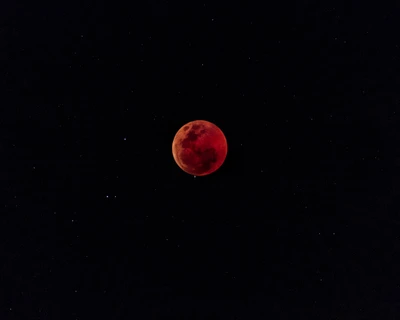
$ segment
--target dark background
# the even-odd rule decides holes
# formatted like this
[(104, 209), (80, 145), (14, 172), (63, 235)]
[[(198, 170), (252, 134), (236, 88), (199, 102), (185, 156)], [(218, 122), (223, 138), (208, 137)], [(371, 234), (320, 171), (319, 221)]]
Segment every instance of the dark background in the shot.
[[(210, 2), (172, 2), (157, 0), (120, 2), (89, 1), (58, 3), (26, 3), (6, 1), (0, 5), (0, 206), (0, 319), (250, 319), (398, 319), (400, 315), (400, 219), (399, 215), (400, 177), (399, 9), (387, 2), (329, 1)], [(223, 130), (230, 146), (225, 164), (213, 175), (195, 178), (182, 171), (173, 161), (171, 146), (174, 135), (182, 125), (197, 118), (212, 121)]]

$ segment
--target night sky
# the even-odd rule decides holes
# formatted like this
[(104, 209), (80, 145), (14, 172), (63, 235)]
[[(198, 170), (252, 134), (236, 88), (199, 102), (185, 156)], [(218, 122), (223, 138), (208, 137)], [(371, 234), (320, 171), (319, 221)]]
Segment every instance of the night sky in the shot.
[[(389, 320), (400, 319), (400, 66), (399, 9), (387, 2), (332, 1), (174, 2), (164, 0), (111, 2), (84, 0), (62, 4), (57, 1), (46, 3), (4, 1), (0, 7), (0, 320), (188, 319), (255, 320), (262, 319)], [(229, 154), (220, 169), (208, 176), (195, 177), (181, 170), (172, 157), (172, 141), (177, 131), (188, 122), (199, 119), (213, 122), (225, 133)]]

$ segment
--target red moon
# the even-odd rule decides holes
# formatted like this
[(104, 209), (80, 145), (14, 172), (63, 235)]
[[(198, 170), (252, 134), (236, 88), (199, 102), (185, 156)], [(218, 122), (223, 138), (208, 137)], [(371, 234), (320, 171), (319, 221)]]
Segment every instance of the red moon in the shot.
[(179, 129), (174, 138), (172, 145), (172, 153), (175, 161), (180, 168), (187, 173), (196, 176), (204, 176), (212, 173), (219, 169), (225, 160), (227, 153), (227, 141), (222, 131), (214, 124), (210, 122), (202, 120), (196, 120), (186, 124)]

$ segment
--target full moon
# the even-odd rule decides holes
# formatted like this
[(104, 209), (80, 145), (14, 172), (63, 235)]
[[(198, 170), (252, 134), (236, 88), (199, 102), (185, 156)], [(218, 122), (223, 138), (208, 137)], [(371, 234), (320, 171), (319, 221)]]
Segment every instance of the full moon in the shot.
[(179, 129), (174, 138), (172, 145), (172, 153), (175, 161), (180, 168), (187, 173), (196, 176), (204, 176), (212, 173), (219, 169), (225, 160), (227, 153), (227, 141), (221, 129), (214, 124), (210, 122), (202, 120), (196, 120), (186, 124)]

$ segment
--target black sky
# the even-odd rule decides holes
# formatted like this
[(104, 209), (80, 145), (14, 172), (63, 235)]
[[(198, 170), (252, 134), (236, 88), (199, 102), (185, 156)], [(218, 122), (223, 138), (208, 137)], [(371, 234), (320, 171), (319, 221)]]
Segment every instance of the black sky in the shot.
[[(399, 210), (400, 120), (399, 66), (400, 52), (398, 6), (388, 3), (310, 1), (288, 2), (173, 2), (161, 1), (126, 2), (82, 1), (78, 3), (3, 3), (0, 7), (0, 169), (0, 319), (252, 319), (397, 319), (400, 315), (400, 223)], [(229, 152), (225, 164), (210, 176), (196, 178), (183, 172), (174, 162), (171, 149), (174, 134), (184, 124), (200, 118), (217, 124), (227, 136)]]

